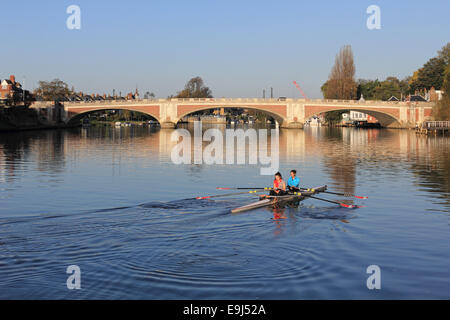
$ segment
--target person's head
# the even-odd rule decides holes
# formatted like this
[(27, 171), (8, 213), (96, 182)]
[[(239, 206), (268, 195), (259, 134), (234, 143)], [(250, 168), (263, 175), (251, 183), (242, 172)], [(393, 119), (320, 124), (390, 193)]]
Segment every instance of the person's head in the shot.
[(297, 172), (295, 171), (297, 170), (292, 170), (291, 169), (290, 174), (293, 179), (295, 177)]
[(282, 178), (280, 171), (279, 173), (278, 171), (275, 175), (275, 179), (277, 180), (281, 180)]

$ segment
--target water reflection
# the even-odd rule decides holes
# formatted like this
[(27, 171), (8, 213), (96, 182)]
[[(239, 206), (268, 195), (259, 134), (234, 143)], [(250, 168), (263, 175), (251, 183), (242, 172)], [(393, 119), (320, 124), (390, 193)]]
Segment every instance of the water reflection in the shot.
[[(358, 177), (377, 179), (377, 175), (382, 171), (386, 173), (404, 170), (415, 175), (418, 184), (422, 189), (436, 194), (445, 206), (450, 206), (450, 138), (416, 136), (413, 131), (341, 128), (325, 128), (321, 127), (302, 130), (280, 130), (280, 160), (282, 169), (298, 168), (304, 176), (313, 163), (321, 163), (329, 186), (342, 192), (355, 193)], [(83, 162), (93, 158), (98, 158), (112, 167), (112, 173), (124, 161), (132, 161), (138, 165), (151, 166), (152, 161), (171, 164), (170, 154), (176, 143), (171, 140), (172, 130), (162, 130), (146, 127), (117, 128), (109, 127), (92, 127), (72, 130), (34, 131), (15, 133), (4, 133), (0, 135), (0, 182), (8, 183), (20, 178), (25, 172), (35, 170), (52, 175), (55, 179), (65, 171), (68, 162)], [(201, 176), (206, 165), (187, 165), (184, 170), (190, 170), (193, 178)], [(204, 131), (212, 126), (203, 126)], [(225, 126), (216, 126), (223, 131)], [(215, 165), (218, 169), (225, 166)], [(192, 132), (192, 127), (185, 127)]]
[[(62, 172), (65, 166), (65, 160), (64, 139), (65, 133), (60, 131), (27, 131), (29, 132), (9, 133), (4, 133), (0, 134), (0, 181), (10, 182), (21, 176), (26, 170), (36, 170), (52, 174), (56, 174)], [(36, 167), (31, 169), (34, 164)]]
[[(231, 209), (255, 201), (254, 194), (198, 201), (191, 197), (214, 194), (218, 183), (224, 186), (250, 186), (270, 184), (272, 176), (259, 176), (259, 166), (204, 165), (174, 165), (169, 157), (175, 142), (171, 141), (172, 130), (157, 130), (146, 127), (93, 127), (84, 129), (0, 134), (0, 298), (95, 299), (235, 299), (402, 298), (448, 298), (448, 235), (450, 148), (448, 138), (416, 136), (413, 132), (401, 130), (369, 130), (325, 128), (280, 131), (280, 169), (286, 176), (290, 169), (297, 168), (303, 185), (328, 184), (330, 190), (370, 196), (363, 209), (351, 210), (309, 198), (295, 207), (264, 208), (236, 215), (230, 214)], [(67, 265), (78, 264), (89, 278), (84, 289), (75, 296), (65, 288)], [(365, 286), (367, 265), (381, 265), (388, 285), (374, 296)], [(320, 194), (322, 198), (345, 200), (330, 194)]]

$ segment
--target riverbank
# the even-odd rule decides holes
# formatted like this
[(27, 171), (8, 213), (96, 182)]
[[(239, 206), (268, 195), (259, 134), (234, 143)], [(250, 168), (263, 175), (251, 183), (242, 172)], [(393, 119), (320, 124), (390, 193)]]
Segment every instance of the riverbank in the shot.
[(11, 108), (0, 108), (0, 132), (22, 131), (29, 130), (37, 130), (50, 129), (65, 128), (68, 127), (64, 124), (58, 124), (58, 125), (50, 123), (44, 118), (39, 115), (35, 110), (27, 107), (15, 107)]

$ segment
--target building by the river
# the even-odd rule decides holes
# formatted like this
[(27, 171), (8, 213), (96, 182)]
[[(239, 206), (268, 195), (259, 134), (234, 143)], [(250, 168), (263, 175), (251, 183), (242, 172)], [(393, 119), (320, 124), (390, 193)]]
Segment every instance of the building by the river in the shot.
[(21, 105), (26, 104), (31, 100), (31, 96), (29, 91), (23, 89), (21, 83), (17, 82), (14, 75), (10, 75), (9, 79), (1, 80), (0, 89), (0, 105), (7, 106)]

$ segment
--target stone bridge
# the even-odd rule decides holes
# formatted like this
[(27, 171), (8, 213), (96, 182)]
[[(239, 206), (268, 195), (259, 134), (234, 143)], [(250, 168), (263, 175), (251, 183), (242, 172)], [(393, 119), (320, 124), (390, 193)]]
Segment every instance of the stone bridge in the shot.
[[(178, 122), (184, 117), (192, 113), (203, 110), (223, 108), (239, 108), (256, 110), (268, 114), (278, 121), (281, 128), (302, 128), (305, 121), (315, 115), (336, 110), (351, 110), (363, 112), (376, 118), (383, 127), (409, 128), (431, 119), (433, 103), (423, 102), (397, 102), (344, 100), (276, 99), (259, 99), (239, 98), (235, 99), (217, 98), (207, 98), (205, 99), (170, 99), (148, 100), (108, 101), (84, 102), (66, 102), (61, 113), (62, 121), (69, 124), (78, 122), (85, 114), (101, 110), (124, 110), (137, 111), (152, 116), (160, 123), (162, 128), (175, 128)], [(39, 109), (40, 102), (32, 106)]]

